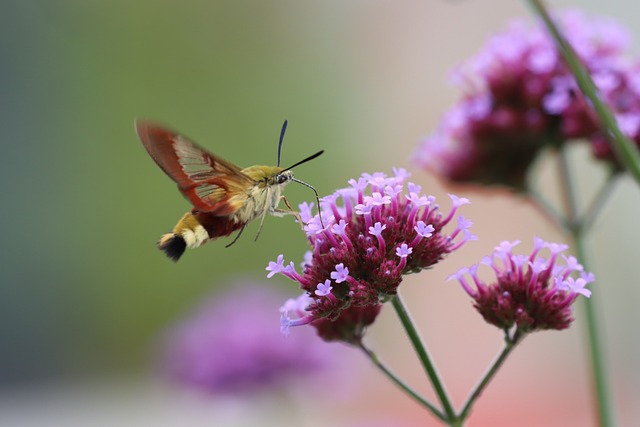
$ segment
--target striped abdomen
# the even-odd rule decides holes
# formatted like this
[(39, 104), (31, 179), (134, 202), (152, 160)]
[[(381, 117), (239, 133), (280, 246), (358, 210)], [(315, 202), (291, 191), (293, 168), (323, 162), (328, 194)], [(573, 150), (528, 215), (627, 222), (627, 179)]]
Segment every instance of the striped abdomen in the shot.
[(206, 212), (201, 212), (195, 209), (185, 214), (178, 222), (171, 233), (164, 234), (160, 239), (158, 243), (158, 247), (165, 252), (168, 257), (175, 261), (179, 259), (187, 248), (196, 248), (206, 242), (206, 241), (229, 235), (243, 226), (243, 223), (234, 221), (234, 217), (226, 216), (216, 216)]

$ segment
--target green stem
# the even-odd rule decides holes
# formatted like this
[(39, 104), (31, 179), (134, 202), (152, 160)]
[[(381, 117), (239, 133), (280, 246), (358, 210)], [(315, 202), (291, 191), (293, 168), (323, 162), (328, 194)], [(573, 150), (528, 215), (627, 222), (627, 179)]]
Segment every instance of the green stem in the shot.
[(358, 346), (369, 358), (375, 366), (379, 369), (394, 383), (403, 391), (420, 404), (430, 411), (435, 416), (441, 420), (446, 422), (446, 419), (443, 413), (431, 403), (421, 396), (415, 391), (407, 385), (392, 372), (384, 363), (380, 361), (376, 354), (370, 349), (364, 345), (361, 341)]
[(619, 173), (613, 172), (608, 177), (605, 185), (601, 187), (587, 209), (581, 221), (581, 226), (583, 230), (589, 230), (604, 206), (607, 199), (611, 196), (613, 187), (617, 180)]
[(565, 208), (566, 215), (563, 229), (569, 231), (579, 227), (578, 219), (579, 215), (579, 211), (576, 191), (571, 172), (568, 155), (566, 147), (562, 147), (559, 152), (559, 168), (560, 188), (562, 195), (562, 199), (565, 204), (564, 208)]
[[(615, 425), (614, 418), (613, 407), (610, 400), (611, 393), (607, 379), (604, 356), (602, 352), (602, 346), (595, 304), (597, 300), (590, 298), (580, 298), (583, 302), (584, 315), (587, 325), (587, 339), (590, 351), (591, 359), (591, 369), (596, 393), (598, 417), (602, 427)], [(578, 229), (572, 232), (577, 257), (587, 271), (587, 263), (584, 245), (583, 231)], [(597, 296), (597, 290), (593, 293)]]
[(610, 142), (621, 164), (625, 166), (640, 185), (640, 154), (635, 146), (621, 131), (614, 116), (602, 100), (592, 79), (575, 52), (553, 21), (544, 5), (542, 0), (527, 0), (534, 10), (542, 19), (555, 42), (558, 50), (565, 60), (566, 64), (574, 75), (581, 91), (589, 100), (601, 124), (606, 130), (605, 135)]
[[(610, 399), (610, 391), (607, 378), (604, 360), (595, 304), (598, 298), (582, 298), (587, 328), (587, 339), (591, 357), (591, 368), (597, 404), (597, 414), (599, 421), (599, 425), (603, 427), (615, 425), (612, 405)], [(585, 270), (589, 272), (584, 241), (584, 221), (579, 221), (575, 197), (576, 190), (571, 179), (566, 150), (560, 152), (561, 158), (561, 169), (560, 174), (562, 185), (568, 204), (569, 222), (571, 226), (566, 229), (570, 234), (573, 240), (577, 258), (579, 259)]]
[(446, 419), (450, 421), (455, 419), (455, 414), (449, 398), (441, 382), (437, 372), (428, 354), (427, 350), (418, 333), (399, 295), (395, 295), (391, 300), (393, 306), (418, 356), (429, 378), (446, 414)]
[[(613, 414), (604, 360), (601, 351), (602, 347), (595, 306), (596, 300), (592, 298), (581, 298), (584, 305), (584, 314), (587, 325), (587, 340), (591, 357), (591, 374), (593, 378), (594, 394), (596, 398), (599, 425), (603, 427), (615, 425), (613, 421)], [(561, 228), (571, 236), (577, 256), (585, 271), (589, 271), (586, 253), (584, 245), (584, 235), (590, 222), (580, 219), (576, 194), (577, 190), (573, 181), (566, 149), (560, 149), (559, 174), (560, 184), (566, 212), (566, 220), (559, 223), (566, 225)], [(604, 197), (603, 193), (610, 187), (611, 178), (595, 198), (599, 200)], [(545, 208), (546, 204), (539, 204), (540, 208)], [(598, 210), (594, 206), (592, 210)], [(591, 212), (592, 216), (596, 214)]]
[(458, 419), (465, 420), (468, 416), (476, 400), (481, 394), (497, 372), (511, 352), (524, 336), (525, 335), (520, 335), (516, 332), (511, 340), (506, 334), (504, 348), (471, 393), (467, 399), (459, 416)]
[(563, 218), (545, 198), (541, 196), (536, 189), (532, 188), (528, 188), (527, 192), (529, 196), (529, 199), (533, 206), (545, 217), (549, 220), (549, 222), (560, 229), (563, 229), (567, 226), (565, 218)]
[[(560, 229), (570, 235), (578, 258), (586, 271), (589, 271), (584, 242), (584, 235), (589, 228), (601, 207), (604, 200), (611, 191), (611, 186), (615, 181), (615, 175), (610, 176), (606, 183), (600, 190), (583, 218), (579, 218), (577, 203), (575, 196), (576, 192), (569, 168), (568, 156), (564, 149), (560, 151), (559, 173), (561, 188), (565, 203), (565, 208), (568, 213), (566, 220), (556, 222)], [(606, 378), (605, 362), (601, 350), (600, 335), (595, 309), (596, 299), (582, 298), (587, 328), (586, 337), (590, 353), (594, 392), (597, 402), (597, 415), (600, 427), (614, 426), (613, 417), (613, 411), (609, 396), (611, 396)], [(551, 206), (541, 197), (532, 197), (533, 202), (539, 210), (544, 211)], [(551, 209), (553, 213), (555, 216), (555, 210)]]

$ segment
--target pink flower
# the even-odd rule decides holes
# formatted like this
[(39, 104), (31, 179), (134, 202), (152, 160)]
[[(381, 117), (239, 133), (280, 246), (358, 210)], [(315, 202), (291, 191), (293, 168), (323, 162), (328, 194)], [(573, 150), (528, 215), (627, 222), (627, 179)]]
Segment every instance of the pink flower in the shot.
[[(456, 213), (462, 205), (469, 203), (467, 199), (451, 196), (452, 209), (443, 215), (433, 196), (420, 195), (420, 186), (405, 182), (409, 175), (401, 168), (392, 177), (382, 173), (364, 174), (357, 180), (350, 180), (351, 187), (337, 190), (333, 195), (323, 198), (321, 213), (325, 227), (319, 231), (308, 224), (305, 228), (313, 253), (310, 262), (305, 263), (304, 272), (284, 271), (284, 257), (278, 256), (278, 262), (269, 264), (270, 277), (274, 272), (283, 274), (299, 283), (301, 288), (312, 300), (303, 312), (290, 313), (282, 318), (283, 331), (288, 331), (290, 327), (306, 324), (323, 325), (324, 336), (341, 336), (353, 341), (363, 329), (363, 324), (354, 325), (355, 318), (372, 322), (379, 309), (380, 302), (396, 294), (404, 274), (415, 272), (432, 266), (466, 242), (476, 238), (467, 229), (471, 223), (460, 217), (450, 233), (443, 229), (456, 217)], [(338, 328), (340, 318), (343, 324), (350, 324), (354, 329), (333, 334), (328, 332), (328, 325), (332, 323)], [(317, 214), (309, 224), (317, 224)], [(332, 291), (325, 296), (324, 288)]]
[[(474, 306), (487, 322), (505, 330), (517, 326), (518, 331), (523, 333), (539, 330), (550, 329), (561, 330), (567, 328), (573, 320), (572, 304), (580, 294), (588, 298), (592, 292), (584, 287), (594, 280), (593, 274), (583, 272), (583, 267), (572, 257), (563, 257), (564, 265), (559, 263), (558, 255), (567, 249), (566, 245), (548, 243), (536, 238), (533, 252), (528, 255), (514, 255), (512, 250), (519, 242), (503, 242), (496, 248), (491, 256), (484, 258), (482, 263), (492, 268), (496, 275), (495, 281), (489, 284), (482, 281), (477, 274), (478, 265), (463, 269), (449, 278), (458, 280), (464, 289), (474, 300)], [(544, 249), (548, 249), (550, 253), (549, 259), (540, 257), (539, 252)], [(472, 278), (472, 284), (466, 279)]]
[[(444, 116), (436, 131), (421, 142), (413, 157), (416, 164), (456, 182), (471, 182), (484, 185), (504, 185), (519, 190), (524, 190), (527, 171), (539, 153), (546, 147), (554, 147), (573, 139), (590, 141), (595, 155), (599, 158), (613, 161), (613, 154), (601, 131), (588, 103), (579, 90), (574, 78), (567, 68), (542, 24), (529, 25), (520, 20), (511, 23), (507, 29), (489, 39), (481, 51), (456, 70), (455, 80), (464, 90), (463, 98)], [(617, 23), (603, 18), (588, 19), (579, 12), (571, 11), (558, 15), (557, 22), (591, 74), (604, 99), (612, 109), (626, 135), (640, 143), (640, 90), (637, 77), (640, 65), (631, 65), (623, 56), (629, 45), (629, 35)]]

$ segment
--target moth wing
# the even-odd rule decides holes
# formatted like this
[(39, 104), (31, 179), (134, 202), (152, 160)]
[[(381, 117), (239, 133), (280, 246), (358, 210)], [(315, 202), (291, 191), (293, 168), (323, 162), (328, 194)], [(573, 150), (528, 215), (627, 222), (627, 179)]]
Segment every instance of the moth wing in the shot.
[(255, 182), (252, 178), (243, 173), (239, 167), (209, 152), (187, 138), (163, 127), (146, 121), (136, 120), (136, 130), (138, 135), (148, 153), (158, 165), (170, 178), (176, 182), (181, 193), (199, 210), (221, 216), (231, 215), (244, 205), (248, 197), (248, 189), (252, 188)]

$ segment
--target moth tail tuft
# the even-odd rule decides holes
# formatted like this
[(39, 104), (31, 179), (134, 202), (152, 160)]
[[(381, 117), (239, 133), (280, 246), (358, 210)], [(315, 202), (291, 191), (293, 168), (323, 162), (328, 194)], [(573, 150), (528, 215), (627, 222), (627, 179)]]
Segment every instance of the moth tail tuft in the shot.
[(172, 261), (177, 262), (185, 251), (187, 246), (185, 239), (181, 236), (175, 233), (168, 233), (163, 235), (160, 239), (158, 243), (158, 248), (162, 250)]

